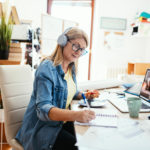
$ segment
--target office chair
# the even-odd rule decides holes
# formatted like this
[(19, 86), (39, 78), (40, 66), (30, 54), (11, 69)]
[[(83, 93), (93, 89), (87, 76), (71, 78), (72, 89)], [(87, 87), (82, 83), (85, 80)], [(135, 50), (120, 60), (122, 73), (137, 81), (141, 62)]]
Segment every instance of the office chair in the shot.
[(15, 140), (15, 137), (17, 132), (21, 126), (23, 118), (25, 112), (30, 99), (31, 94), (32, 90), (33, 82), (31, 67), (28, 65), (0, 65), (0, 86), (2, 98), (2, 100), (4, 108), (4, 114), (5, 124), (4, 122), (6, 138), (8, 143), (12, 148), (14, 150), (23, 150), (23, 148), (20, 143), (17, 142), (17, 140)]

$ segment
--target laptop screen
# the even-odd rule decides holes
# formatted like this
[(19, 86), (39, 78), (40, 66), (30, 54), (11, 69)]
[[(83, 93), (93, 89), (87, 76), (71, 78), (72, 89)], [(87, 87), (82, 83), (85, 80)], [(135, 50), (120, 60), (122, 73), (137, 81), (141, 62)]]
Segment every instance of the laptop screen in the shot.
[(150, 69), (147, 69), (144, 80), (142, 84), (142, 87), (140, 93), (140, 97), (144, 99), (145, 100), (150, 102)]

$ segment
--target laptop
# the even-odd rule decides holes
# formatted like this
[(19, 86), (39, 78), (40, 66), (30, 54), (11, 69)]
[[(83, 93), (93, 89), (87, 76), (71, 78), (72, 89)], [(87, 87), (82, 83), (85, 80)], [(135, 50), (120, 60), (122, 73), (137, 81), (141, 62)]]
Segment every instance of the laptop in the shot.
[[(142, 105), (140, 111), (141, 112), (150, 112), (150, 69), (147, 69), (144, 79), (144, 80), (141, 87), (140, 91), (139, 96), (142, 100)], [(115, 96), (117, 97), (110, 96), (108, 99), (109, 102), (113, 105), (120, 111), (124, 113), (126, 112), (130, 112), (128, 110), (127, 102), (126, 98), (127, 100), (127, 97), (122, 98)]]

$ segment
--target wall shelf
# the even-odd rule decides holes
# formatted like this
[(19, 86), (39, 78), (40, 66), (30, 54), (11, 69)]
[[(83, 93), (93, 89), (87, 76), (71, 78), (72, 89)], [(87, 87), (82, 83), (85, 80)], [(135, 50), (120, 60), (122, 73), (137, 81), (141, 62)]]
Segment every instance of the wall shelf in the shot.
[(150, 63), (128, 63), (128, 71), (127, 69), (128, 74), (142, 75), (145, 75), (147, 69), (150, 68)]
[(0, 60), (0, 65), (18, 65), (22, 62), (19, 61), (16, 61), (4, 60)]

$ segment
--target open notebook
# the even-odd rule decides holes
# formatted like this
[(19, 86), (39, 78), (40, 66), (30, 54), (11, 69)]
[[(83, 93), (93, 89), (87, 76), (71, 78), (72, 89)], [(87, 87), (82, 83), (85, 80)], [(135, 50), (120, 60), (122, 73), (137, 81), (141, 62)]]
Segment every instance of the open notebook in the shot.
[(81, 123), (76, 121), (75, 124), (80, 125), (96, 126), (111, 127), (117, 127), (117, 120), (118, 120), (116, 111), (112, 110), (108, 110), (102, 109), (103, 110), (99, 109), (90, 109), (94, 111), (95, 111), (96, 117), (96, 118), (88, 123)]

